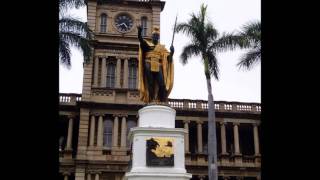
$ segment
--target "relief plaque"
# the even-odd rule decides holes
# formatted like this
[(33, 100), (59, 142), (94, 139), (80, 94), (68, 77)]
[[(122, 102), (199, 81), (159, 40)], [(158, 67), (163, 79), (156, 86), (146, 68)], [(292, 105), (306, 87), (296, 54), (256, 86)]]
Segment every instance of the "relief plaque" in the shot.
[(147, 139), (146, 142), (146, 165), (149, 166), (174, 166), (174, 149), (173, 145), (174, 141), (174, 138), (164, 137), (152, 137), (154, 138)]

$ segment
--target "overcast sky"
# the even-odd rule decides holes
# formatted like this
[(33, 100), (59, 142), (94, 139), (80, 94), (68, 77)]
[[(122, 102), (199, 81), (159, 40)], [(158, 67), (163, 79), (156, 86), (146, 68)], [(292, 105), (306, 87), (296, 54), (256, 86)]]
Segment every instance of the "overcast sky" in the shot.
[[(166, 45), (169, 50), (171, 42), (174, 21), (177, 13), (178, 15), (178, 22), (186, 22), (190, 17), (190, 13), (199, 11), (202, 2), (208, 5), (207, 13), (209, 18), (220, 33), (225, 32), (230, 32), (239, 30), (242, 25), (250, 21), (261, 19), (261, 4), (260, 0), (167, 0), (165, 7), (161, 14), (161, 43)], [(261, 102), (261, 78), (260, 63), (255, 66), (252, 70), (248, 71), (239, 70), (236, 66), (241, 55), (247, 51), (244, 50), (238, 50), (217, 54), (220, 70), (220, 77), (219, 81), (212, 79), (213, 93), (214, 99), (218, 101)], [(200, 99), (207, 100), (207, 90), (205, 77), (203, 67), (199, 57), (192, 57), (187, 65), (183, 66), (180, 62), (180, 56), (183, 46), (188, 43), (189, 38), (181, 33), (175, 35), (174, 45), (175, 49), (174, 60), (175, 65), (174, 80), (174, 85), (169, 98), (184, 99)], [(72, 50), (72, 68), (69, 70), (60, 65), (59, 80), (59, 91), (62, 93), (81, 93), (82, 89), (83, 67), (83, 58), (80, 52), (76, 50)], [(86, 21), (86, 8), (76, 10), (72, 10), (70, 14)]]

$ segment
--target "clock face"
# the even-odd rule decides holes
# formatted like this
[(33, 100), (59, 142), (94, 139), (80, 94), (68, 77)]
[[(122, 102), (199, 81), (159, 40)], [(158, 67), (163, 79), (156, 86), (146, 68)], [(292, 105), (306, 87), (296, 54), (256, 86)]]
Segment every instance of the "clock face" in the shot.
[(125, 14), (122, 14), (118, 15), (115, 19), (115, 25), (118, 31), (123, 32), (121, 33), (128, 32), (133, 26), (133, 21), (130, 16), (129, 16)]

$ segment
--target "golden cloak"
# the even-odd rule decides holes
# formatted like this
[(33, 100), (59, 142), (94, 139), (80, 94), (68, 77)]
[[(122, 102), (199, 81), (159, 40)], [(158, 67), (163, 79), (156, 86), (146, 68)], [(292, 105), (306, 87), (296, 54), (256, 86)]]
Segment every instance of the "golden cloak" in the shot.
[[(158, 44), (155, 46), (152, 42), (145, 40), (145, 41), (149, 46), (157, 48), (157, 49), (160, 53), (161, 61), (162, 59), (160, 68), (162, 68), (163, 76), (164, 81), (167, 93), (168, 97), (173, 87), (174, 73), (174, 69), (173, 58), (170, 64), (167, 59), (168, 55), (169, 57), (170, 52), (166, 49), (164, 45)], [(140, 94), (140, 98), (143, 102), (148, 103), (152, 101), (150, 98), (148, 90), (148, 83), (144, 74), (143, 75), (144, 69), (142, 57), (142, 50), (140, 46), (139, 47), (139, 57), (138, 72), (139, 88)]]

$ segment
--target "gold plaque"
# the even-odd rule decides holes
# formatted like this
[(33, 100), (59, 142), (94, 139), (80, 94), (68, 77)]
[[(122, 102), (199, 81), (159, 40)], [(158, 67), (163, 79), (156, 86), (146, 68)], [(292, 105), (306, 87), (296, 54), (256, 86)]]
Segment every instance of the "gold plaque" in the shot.
[(150, 166), (173, 166), (174, 164), (174, 148), (173, 146), (174, 142), (174, 138), (166, 137), (155, 137), (147, 139), (146, 143), (147, 147), (146, 156), (147, 154), (147, 165)]

